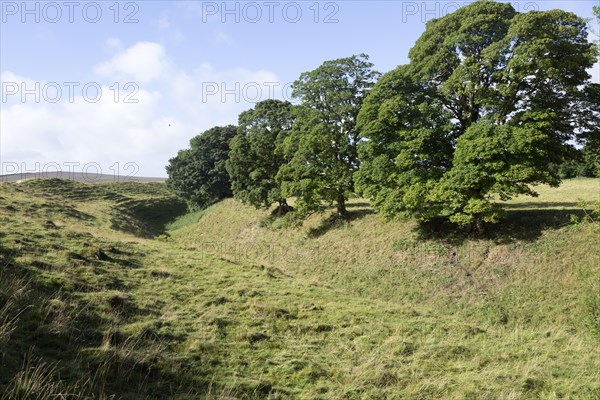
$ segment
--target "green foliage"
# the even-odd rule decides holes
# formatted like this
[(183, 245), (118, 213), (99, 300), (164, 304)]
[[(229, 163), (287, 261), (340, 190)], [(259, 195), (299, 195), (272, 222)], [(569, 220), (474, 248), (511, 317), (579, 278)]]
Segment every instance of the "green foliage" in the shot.
[(280, 205), (285, 205), (286, 201), (281, 192), (280, 184), (274, 179), (280, 167), (287, 161), (280, 148), (288, 134), (294, 121), (292, 103), (275, 100), (266, 100), (256, 104), (254, 108), (239, 115), (238, 133), (232, 140), (227, 169), (231, 179), (231, 185), (234, 197), (245, 203), (258, 207), (269, 207), (277, 201)]
[(556, 168), (558, 174), (561, 179), (569, 179), (577, 177), (594, 177), (596, 174), (596, 169), (593, 164), (589, 164), (584, 160), (567, 160), (562, 164), (558, 166), (553, 166), (553, 168)]
[(453, 166), (440, 180), (428, 196), (436, 204), (442, 205), (440, 214), (461, 225), (472, 224), (479, 215), (484, 222), (497, 222), (502, 213), (493, 201), (496, 195), (502, 200), (507, 200), (519, 194), (535, 195), (526, 183), (538, 183), (542, 182), (554, 185), (558, 185), (558, 180), (549, 173), (545, 173), (543, 163), (553, 155), (543, 150), (547, 137), (543, 132), (524, 127), (513, 127), (509, 125), (495, 125), (484, 120), (470, 126), (464, 134), (459, 137), (453, 157)]
[(576, 160), (567, 160), (562, 164), (556, 167), (552, 166), (557, 169), (558, 176), (562, 179), (567, 179), (574, 178), (580, 176), (587, 176), (585, 165), (580, 162)]
[(167, 186), (180, 197), (186, 201), (191, 209), (201, 209), (219, 200), (232, 195), (228, 174), (226, 168), (226, 162), (228, 158), (230, 141), (236, 135), (236, 126), (229, 125), (224, 127), (215, 127), (208, 130), (190, 140), (190, 148), (178, 152), (177, 156), (169, 160), (169, 164), (166, 168), (168, 175)]
[(425, 195), (451, 165), (453, 135), (450, 114), (443, 109), (441, 103), (434, 97), (434, 93), (414, 79), (414, 75), (409, 66), (401, 66), (385, 74), (377, 83), (365, 101), (359, 115), (358, 124), (362, 137), (369, 139), (359, 144), (359, 155), (363, 162), (355, 175), (357, 192), (370, 199), (372, 206), (387, 218), (414, 213), (436, 213), (425, 200)]
[(598, 177), (600, 162), (600, 150), (595, 146), (593, 142), (588, 142), (582, 149), (574, 151), (574, 155), (570, 158), (566, 160), (561, 164), (552, 164), (551, 168), (552, 172), (558, 175), (562, 179), (568, 179), (578, 177)]
[(560, 164), (574, 154), (571, 141), (592, 142), (599, 138), (598, 85), (591, 84), (586, 70), (594, 64), (598, 49), (588, 42), (585, 21), (571, 13), (560, 11), (517, 13), (510, 4), (478, 1), (442, 18), (429, 21), (426, 30), (409, 53), (410, 63), (387, 74), (376, 84), (358, 117), (364, 140), (359, 149), (363, 162), (356, 176), (357, 190), (372, 201), (375, 208), (388, 218), (413, 214), (424, 221), (441, 215), (462, 226), (498, 221), (502, 213), (494, 202), (521, 194), (536, 195), (529, 186), (539, 184), (559, 185), (561, 179), (552, 164)]
[(578, 207), (583, 211), (583, 216), (580, 216), (573, 214), (570, 215), (570, 219), (571, 223), (578, 225), (579, 224), (596, 223), (600, 223), (600, 199), (592, 202), (581, 199), (579, 199), (577, 203)]
[(293, 96), (302, 102), (298, 107), (297, 118), (290, 134), (284, 142), (283, 152), (291, 161), (280, 168), (277, 178), (281, 185), (284, 198), (297, 194), (298, 199), (296, 204), (298, 215), (307, 215), (316, 211), (322, 211), (325, 204), (337, 203), (337, 208), (340, 215), (346, 214), (345, 202), (353, 191), (353, 173), (357, 170), (359, 163), (357, 148), (359, 134), (356, 125), (356, 118), (363, 101), (379, 74), (371, 69), (373, 65), (368, 61), (368, 56), (363, 54), (325, 62), (315, 70), (303, 73), (293, 85)]
[(588, 177), (600, 177), (600, 146), (598, 146), (599, 143), (592, 144), (594, 143), (588, 143), (582, 150), (582, 163), (583, 165), (580, 169), (580, 175)]

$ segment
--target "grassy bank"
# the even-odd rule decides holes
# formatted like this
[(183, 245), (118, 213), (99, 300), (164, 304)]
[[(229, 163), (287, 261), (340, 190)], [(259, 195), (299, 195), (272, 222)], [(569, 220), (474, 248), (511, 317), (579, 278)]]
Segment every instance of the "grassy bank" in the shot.
[(598, 224), (572, 224), (570, 214), (583, 214), (577, 199), (598, 200), (598, 180), (568, 180), (561, 189), (539, 188), (540, 198), (516, 199), (509, 203), (506, 221), (479, 234), (464, 234), (444, 225), (420, 226), (411, 221), (384, 222), (359, 198), (350, 202), (350, 221), (341, 222), (316, 214), (302, 226), (284, 229), (269, 219), (269, 211), (255, 210), (228, 199), (200, 213), (183, 215), (185, 207), (158, 184), (113, 184), (87, 185), (64, 181), (35, 181), (0, 185), (0, 353), (0, 391), (7, 398), (56, 398), (55, 394), (71, 394), (76, 398), (242, 398), (361, 399), (452, 398), (457, 399), (600, 398), (600, 256), (597, 250), (600, 234)]

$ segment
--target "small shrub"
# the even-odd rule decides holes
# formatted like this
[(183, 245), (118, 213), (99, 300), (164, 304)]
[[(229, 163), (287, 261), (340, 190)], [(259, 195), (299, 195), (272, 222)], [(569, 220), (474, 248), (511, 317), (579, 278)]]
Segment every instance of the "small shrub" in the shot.
[(596, 223), (600, 222), (600, 200), (594, 202), (590, 202), (580, 199), (579, 199), (578, 203), (578, 207), (582, 209), (584, 213), (583, 217), (578, 216), (574, 214), (570, 214), (570, 222), (576, 225), (588, 223)]

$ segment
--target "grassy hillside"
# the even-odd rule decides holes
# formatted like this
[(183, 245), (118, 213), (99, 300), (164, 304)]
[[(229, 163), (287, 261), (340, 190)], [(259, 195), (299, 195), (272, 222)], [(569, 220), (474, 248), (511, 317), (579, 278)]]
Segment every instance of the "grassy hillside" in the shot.
[(540, 197), (516, 199), (508, 204), (507, 221), (481, 234), (465, 234), (439, 223), (421, 227), (410, 221), (382, 222), (361, 199), (350, 202), (351, 220), (343, 223), (318, 214), (301, 226), (284, 229), (268, 215), (228, 199), (204, 211), (182, 216), (185, 207), (158, 184), (142, 183), (86, 185), (67, 181), (50, 180), (0, 184), (0, 394), (0, 398), (51, 399), (60, 394), (74, 398), (172, 398), (177, 399), (222, 398), (378, 399), (432, 398), (471, 399), (600, 398), (600, 225), (571, 223), (570, 214), (584, 214), (576, 199), (599, 200), (598, 180), (568, 180), (560, 189), (540, 188)]

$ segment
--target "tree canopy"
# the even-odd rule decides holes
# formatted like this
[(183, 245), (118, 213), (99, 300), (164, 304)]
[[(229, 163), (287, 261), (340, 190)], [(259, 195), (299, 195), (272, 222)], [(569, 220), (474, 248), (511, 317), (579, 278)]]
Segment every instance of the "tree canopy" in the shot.
[(190, 140), (190, 148), (179, 151), (176, 157), (169, 160), (169, 164), (166, 168), (168, 176), (167, 186), (187, 202), (191, 209), (201, 209), (219, 200), (232, 195), (226, 164), (229, 152), (229, 143), (236, 133), (236, 126), (230, 125), (223, 127), (214, 127), (196, 136)]
[(354, 189), (353, 174), (358, 168), (359, 164), (357, 149), (359, 134), (356, 125), (356, 119), (363, 101), (379, 75), (368, 60), (368, 56), (362, 54), (351, 57), (327, 61), (313, 71), (303, 73), (293, 84), (293, 96), (300, 100), (293, 129), (284, 143), (283, 149), (285, 156), (291, 160), (280, 168), (277, 178), (281, 185), (284, 196), (298, 195), (297, 208), (301, 215), (321, 210), (327, 204), (337, 203), (337, 210), (340, 215), (346, 214), (345, 202)]
[[(347, 215), (346, 201), (355, 192), (368, 198), (374, 208), (386, 217), (414, 216), (421, 220), (443, 217), (463, 226), (497, 221), (503, 212), (498, 203), (518, 195), (537, 195), (532, 188), (539, 184), (559, 185), (562, 176), (597, 173), (600, 150), (600, 85), (591, 83), (587, 70), (598, 60), (598, 47), (588, 41), (587, 21), (563, 10), (518, 12), (508, 3), (479, 0), (441, 18), (430, 20), (409, 54), (410, 62), (380, 76), (365, 54), (327, 61), (312, 71), (302, 73), (292, 86), (298, 105), (276, 100), (266, 100), (239, 115), (239, 127), (216, 127), (191, 140), (190, 149), (180, 151), (167, 168), (170, 186), (194, 207), (202, 207), (231, 194), (254, 207), (268, 207), (276, 202), (287, 210), (287, 197), (296, 196), (296, 214), (301, 218), (335, 203), (339, 217)], [(596, 6), (593, 11), (598, 18), (600, 11)]]
[(598, 50), (587, 41), (586, 21), (573, 14), (559, 10), (519, 13), (509, 4), (486, 1), (478, 1), (442, 18), (429, 21), (423, 34), (409, 53), (410, 63), (385, 74), (365, 101), (357, 122), (364, 142), (359, 148), (363, 164), (356, 174), (357, 190), (371, 200), (374, 207), (388, 217), (410, 214), (426, 220), (440, 215), (460, 224), (497, 220), (501, 212), (494, 201), (522, 194), (536, 195), (530, 186), (541, 183), (559, 185), (560, 179), (549, 166), (553, 163), (559, 164), (572, 153), (572, 142), (589, 140), (598, 136), (597, 85), (590, 84), (588, 70), (595, 62)]
[(239, 115), (237, 135), (232, 139), (227, 167), (231, 180), (231, 185), (234, 197), (245, 203), (258, 207), (269, 207), (275, 202), (279, 203), (279, 209), (280, 213), (287, 211), (287, 202), (280, 189), (280, 184), (274, 179), (280, 167), (288, 161), (281, 150), (281, 146), (291, 129), (294, 119), (292, 103), (276, 100), (267, 100), (257, 103), (253, 109), (244, 112)]

